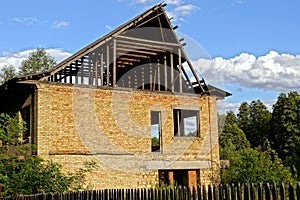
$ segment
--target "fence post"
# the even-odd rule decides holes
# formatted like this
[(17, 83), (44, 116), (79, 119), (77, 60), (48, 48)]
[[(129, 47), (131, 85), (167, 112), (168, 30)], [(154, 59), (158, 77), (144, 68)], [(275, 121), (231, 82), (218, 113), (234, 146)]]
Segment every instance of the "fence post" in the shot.
[(225, 186), (225, 200), (230, 200), (229, 186), (227, 183)]
[(251, 183), (250, 190), (250, 198), (251, 200), (255, 200), (256, 198), (256, 191), (255, 193), (256, 189), (254, 183)]
[(284, 183), (281, 183), (280, 190), (280, 200), (285, 200), (286, 199), (285, 192), (285, 187)]
[(300, 200), (300, 182), (298, 182), (297, 185), (297, 192), (296, 190), (297, 196), (297, 200)]
[(219, 200), (223, 200), (223, 188), (221, 183), (219, 186)]
[(258, 186), (258, 200), (263, 200), (263, 188), (262, 183), (259, 183)]
[(230, 190), (231, 188), (231, 200), (236, 200), (236, 195), (234, 182), (233, 184), (232, 182), (231, 186)]
[(277, 186), (275, 182), (273, 182), (273, 186), (272, 191), (273, 200), (278, 200), (278, 197)]
[(240, 183), (238, 183), (237, 188), (237, 200), (242, 200), (241, 186)]
[(202, 198), (201, 194), (202, 190), (200, 185), (198, 185), (197, 188), (197, 192), (198, 200), (202, 200)]
[(271, 200), (271, 192), (269, 183), (266, 183), (265, 190), (265, 194), (266, 200)]
[(218, 193), (217, 188), (217, 187), (215, 184), (213, 187), (213, 196), (214, 200), (218, 200), (218, 196), (217, 191)]
[(244, 186), (244, 200), (249, 200), (249, 188), (247, 183), (245, 183)]
[(208, 200), (213, 200), (213, 194), (212, 187), (209, 183), (208, 188)]
[(289, 200), (295, 200), (294, 188), (292, 184), (290, 182), (289, 187)]

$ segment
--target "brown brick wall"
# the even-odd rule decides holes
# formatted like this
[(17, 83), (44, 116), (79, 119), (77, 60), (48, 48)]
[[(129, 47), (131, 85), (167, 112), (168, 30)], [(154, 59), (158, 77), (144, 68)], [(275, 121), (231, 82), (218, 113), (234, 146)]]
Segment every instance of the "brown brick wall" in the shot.
[[(212, 161), (211, 168), (207, 169), (200, 169), (200, 180), (203, 184), (219, 181), (219, 172), (218, 168), (219, 156), (217, 126), (216, 99), (210, 96), (200, 97), (199, 95), (173, 94), (166, 92), (155, 92), (134, 90), (103, 88), (83, 88), (67, 85), (40, 83), (35, 96), (35, 122), (37, 134), (37, 154), (45, 158), (53, 160), (63, 164), (66, 170), (74, 170), (82, 166), (83, 162), (93, 160), (99, 165), (99, 169), (89, 176), (87, 183), (91, 188), (118, 188), (141, 187), (154, 187), (158, 185), (158, 171), (148, 169), (145, 161), (166, 160), (181, 160), (185, 161), (194, 160)], [(199, 107), (200, 111), (200, 127), (201, 137), (193, 138), (174, 138), (173, 105), (179, 105)], [(150, 122), (150, 110), (160, 110), (162, 117), (162, 153), (151, 153)]]

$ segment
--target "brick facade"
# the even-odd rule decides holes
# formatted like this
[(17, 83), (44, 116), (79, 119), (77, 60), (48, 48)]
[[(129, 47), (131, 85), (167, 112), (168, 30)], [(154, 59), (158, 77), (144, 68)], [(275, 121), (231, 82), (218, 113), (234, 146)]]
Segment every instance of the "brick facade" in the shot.
[[(212, 96), (202, 96), (194, 94), (180, 94), (168, 92), (156, 92), (128, 89), (101, 87), (77, 87), (70, 84), (48, 83), (37, 83), (37, 89), (34, 96), (34, 106), (37, 153), (41, 157), (61, 163), (66, 171), (72, 171), (81, 167), (84, 161), (96, 161), (99, 167), (96, 171), (87, 176), (87, 185), (94, 189), (107, 188), (123, 188), (154, 187), (159, 185), (159, 170), (168, 170), (172, 175), (172, 170), (187, 170), (187, 185), (192, 186), (199, 184), (206, 184), (219, 182), (219, 155), (216, 106), (216, 98)], [(200, 137), (174, 137), (174, 128), (173, 109), (181, 106), (184, 108), (188, 107), (199, 108)], [(161, 152), (151, 152), (151, 123), (150, 114), (151, 110), (161, 111), (162, 124), (161, 143)]]

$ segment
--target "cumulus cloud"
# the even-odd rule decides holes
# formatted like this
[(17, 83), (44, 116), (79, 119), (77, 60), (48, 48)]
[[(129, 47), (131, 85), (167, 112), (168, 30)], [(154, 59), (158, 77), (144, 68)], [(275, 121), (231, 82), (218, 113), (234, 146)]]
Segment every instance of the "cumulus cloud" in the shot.
[(36, 24), (41, 23), (41, 21), (34, 17), (16, 17), (12, 19), (13, 21), (24, 24)]
[[(188, 4), (186, 3), (182, 0), (165, 0), (167, 1), (163, 1), (169, 5), (167, 11), (168, 9), (167, 13), (170, 18), (173, 18), (174, 21), (185, 21), (184, 17), (191, 14), (193, 12), (198, 9), (199, 9), (196, 5), (192, 4)], [(156, 3), (161, 3), (161, 1), (153, 0), (133, 0), (131, 1), (135, 4), (139, 4), (148, 5)]]
[(242, 53), (235, 57), (228, 59), (217, 57), (211, 60), (205, 59), (200, 59), (193, 62), (194, 66), (202, 73), (207, 82), (213, 82), (218, 79), (227, 84), (235, 84), (249, 88), (255, 88), (282, 92), (286, 92), (292, 90), (299, 90), (300, 86), (300, 55), (280, 54), (275, 51), (270, 51), (268, 54), (258, 57), (248, 53)]
[(52, 23), (52, 27), (56, 29), (63, 29), (69, 26), (70, 24), (70, 22), (66, 21), (56, 21)]
[[(34, 50), (26, 50), (19, 52), (12, 53), (8, 52), (3, 52), (1, 57), (0, 55), (0, 70), (3, 66), (7, 66), (12, 65), (16, 67), (17, 70), (21, 66), (21, 62), (29, 57), (30, 53), (37, 49), (32, 49)], [(46, 53), (50, 54), (49, 55), (54, 57), (57, 62), (60, 62), (71, 55), (71, 54), (61, 49), (45, 49)]]

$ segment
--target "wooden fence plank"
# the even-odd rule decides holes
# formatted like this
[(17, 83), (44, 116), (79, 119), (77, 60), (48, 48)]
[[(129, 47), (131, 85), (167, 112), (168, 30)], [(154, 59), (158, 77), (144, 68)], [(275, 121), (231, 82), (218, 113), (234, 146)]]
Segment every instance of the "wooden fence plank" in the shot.
[(262, 183), (259, 183), (258, 186), (258, 200), (263, 200), (263, 188)]
[(241, 185), (242, 184), (238, 183), (237, 188), (237, 200), (242, 200), (242, 196)]
[(230, 196), (231, 200), (236, 200), (236, 196), (235, 187), (234, 183), (232, 183), (230, 188), (231, 198)]
[(294, 186), (293, 188), (293, 186), (290, 182), (289, 187), (289, 200), (295, 200)]
[(213, 188), (213, 198), (214, 200), (218, 200), (218, 189), (216, 185), (214, 185)]
[(245, 183), (244, 186), (244, 200), (249, 200), (249, 188), (247, 183)]
[(300, 200), (300, 182), (298, 182), (297, 185), (297, 191), (296, 192), (297, 200)]
[(254, 183), (251, 183), (250, 190), (250, 199), (252, 200), (256, 200), (256, 194), (255, 193), (256, 189)]
[(267, 200), (271, 200), (271, 195), (272, 197), (271, 193), (270, 186), (268, 182), (265, 186), (265, 199)]

